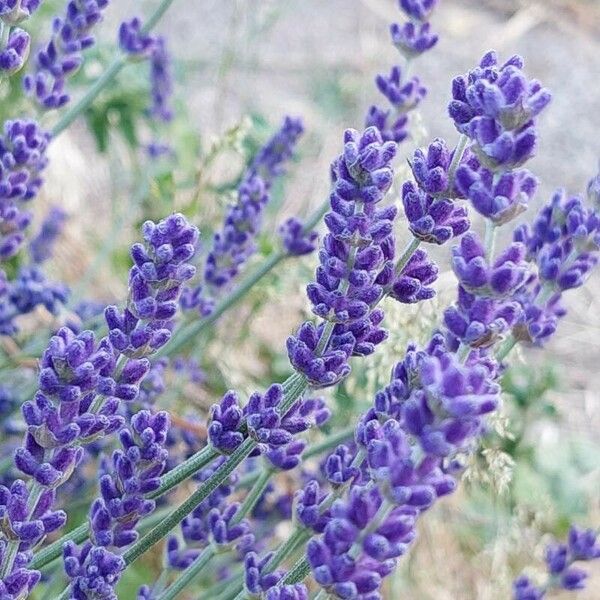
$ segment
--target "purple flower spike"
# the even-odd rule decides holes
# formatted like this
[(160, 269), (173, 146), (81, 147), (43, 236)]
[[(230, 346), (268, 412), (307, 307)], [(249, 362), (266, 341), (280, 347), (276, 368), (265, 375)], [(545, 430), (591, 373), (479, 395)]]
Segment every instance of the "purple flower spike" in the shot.
[(242, 409), (237, 394), (233, 391), (229, 391), (223, 397), (219, 404), (215, 404), (211, 408), (208, 430), (208, 436), (211, 444), (219, 451), (226, 454), (233, 452), (245, 439), (245, 434), (240, 430), (244, 419)]
[(0, 53), (0, 70), (6, 75), (11, 75), (21, 70), (29, 55), (30, 45), (30, 37), (27, 32), (16, 27), (11, 33), (6, 47)]
[(109, 340), (117, 352), (133, 358), (150, 355), (163, 346), (170, 338), (173, 319), (177, 311), (179, 297), (183, 284), (194, 276), (195, 267), (189, 263), (195, 254), (199, 231), (180, 214), (174, 214), (157, 224), (149, 221), (144, 224), (143, 229), (145, 244), (134, 244), (130, 252), (135, 264), (130, 271), (129, 282), (129, 299), (127, 307), (122, 312), (112, 305), (105, 310), (106, 321), (109, 328)]
[(301, 489), (296, 492), (294, 497), (295, 509), (295, 515), (301, 525), (318, 533), (322, 533), (329, 519), (328, 511), (321, 512), (320, 503), (325, 499), (326, 495), (324, 491), (320, 488), (319, 484), (316, 480), (312, 480)]
[(474, 149), (487, 168), (505, 170), (523, 164), (534, 153), (537, 137), (534, 120), (550, 101), (550, 94), (535, 80), (528, 80), (523, 72), (523, 60), (518, 56), (513, 56), (500, 67), (495, 52), (489, 52), (482, 59), (478, 67), (469, 72), (466, 76), (454, 78), (452, 89), (453, 99), (449, 106), (449, 113), (459, 131), (469, 136), (475, 143)]
[(409, 17), (418, 21), (427, 21), (432, 12), (435, 8), (438, 0), (401, 0), (399, 2), (401, 10), (405, 12)]
[(543, 588), (535, 586), (526, 576), (522, 575), (516, 579), (513, 585), (513, 600), (538, 600), (545, 596), (546, 591), (563, 590), (571, 591), (583, 589), (588, 575), (586, 571), (573, 564), (579, 561), (590, 561), (600, 558), (600, 544), (597, 540), (598, 535), (593, 529), (583, 530), (572, 526), (569, 532), (568, 543), (552, 543), (547, 546), (545, 560), (548, 573), (548, 582)]
[(35, 62), (35, 73), (27, 75), (23, 80), (24, 88), (27, 94), (38, 102), (43, 109), (60, 108), (70, 101), (70, 96), (65, 91), (66, 79), (74, 74), (83, 62), (82, 52), (94, 45), (95, 40), (91, 32), (95, 25), (102, 20), (104, 10), (108, 5), (108, 0), (69, 0), (64, 17), (54, 19), (52, 27), (52, 36), (46, 47), (38, 51)]
[(106, 463), (100, 481), (101, 497), (94, 502), (90, 510), (91, 539), (94, 545), (120, 548), (132, 543), (138, 538), (135, 528), (140, 520), (154, 510), (155, 502), (144, 497), (159, 487), (161, 475), (165, 468), (167, 457), (165, 446), (169, 424), (169, 418), (167, 412), (160, 412), (153, 415), (148, 411), (142, 410), (132, 417), (130, 427), (124, 428), (120, 434), (122, 450), (116, 450), (112, 457), (112, 464)]
[(155, 41), (150, 35), (142, 33), (142, 24), (140, 19), (136, 17), (130, 21), (124, 22), (120, 26), (118, 35), (120, 48), (129, 56), (138, 59), (148, 57), (154, 48)]
[(3, 214), (8, 200), (28, 200), (36, 196), (42, 183), (40, 175), (47, 165), (46, 151), (50, 140), (50, 134), (42, 130), (35, 121), (20, 120), (6, 121), (4, 128), (4, 135), (0, 139), (0, 153), (2, 157), (2, 163), (0, 167), (0, 199)]
[(526, 283), (529, 275), (529, 270), (525, 260), (526, 250), (524, 245), (520, 243), (513, 243), (497, 258), (491, 266), (487, 263), (483, 246), (476, 234), (471, 232), (462, 237), (460, 245), (453, 248), (452, 267), (461, 285), (469, 292), (484, 297), (506, 297), (514, 294)]
[(492, 346), (504, 337), (517, 322), (522, 315), (522, 308), (520, 302), (479, 296), (471, 294), (459, 285), (457, 305), (449, 307), (444, 313), (444, 323), (447, 327), (450, 339), (449, 344), (454, 349), (458, 348), (459, 343), (463, 343), (475, 348), (486, 348)]
[(407, 22), (401, 25), (395, 23), (391, 25), (390, 30), (392, 41), (395, 47), (407, 58), (413, 58), (422, 54), (436, 45), (439, 36), (431, 31), (431, 27), (429, 23), (423, 23), (417, 24), (413, 22)]
[(302, 120), (298, 117), (286, 116), (280, 128), (276, 133), (260, 150), (252, 162), (249, 169), (251, 173), (256, 174), (269, 186), (275, 178), (285, 173), (284, 165), (292, 158), (294, 151), (300, 137), (304, 131), (304, 126)]
[(347, 446), (339, 445), (333, 453), (329, 455), (322, 466), (322, 470), (323, 474), (329, 483), (334, 487), (338, 487), (346, 484), (358, 478), (360, 471), (353, 463), (356, 453), (351, 451)]
[(103, 547), (94, 546), (87, 541), (80, 551), (72, 541), (67, 541), (64, 546), (63, 555), (65, 570), (71, 581), (71, 593), (73, 598), (101, 598), (105, 600), (119, 600), (114, 589), (126, 567), (124, 558), (109, 551)]
[(390, 296), (401, 303), (411, 304), (433, 298), (435, 295), (435, 290), (429, 286), (437, 280), (439, 270), (436, 264), (430, 260), (425, 250), (421, 249), (417, 249), (402, 270), (399, 276), (396, 276), (391, 289)]
[(46, 216), (37, 235), (29, 242), (29, 252), (33, 262), (40, 264), (48, 260), (52, 255), (53, 247), (61, 234), (68, 215), (61, 209), (57, 207), (52, 207)]
[(349, 368), (346, 362), (350, 354), (362, 356), (370, 353), (386, 338), (386, 332), (379, 327), (384, 314), (374, 308), (385, 290), (378, 280), (382, 272), (389, 275), (394, 253), (392, 222), (396, 215), (395, 207), (378, 208), (377, 204), (382, 200), (392, 181), (391, 161), (395, 153), (395, 144), (384, 143), (378, 130), (369, 127), (362, 135), (352, 129), (346, 132), (344, 153), (332, 164), (333, 188), (330, 201), (332, 210), (324, 217), (329, 232), (323, 240), (315, 281), (306, 288), (316, 316), (335, 324), (327, 347), (319, 348), (320, 354), (316, 353), (324, 325), (315, 326), (309, 323), (302, 325), (297, 334), (288, 339), (288, 355), (293, 366), (305, 375), (314, 386), (330, 386), (348, 374)]
[(535, 262), (538, 267), (540, 281), (552, 284), (557, 291), (575, 288), (583, 284), (600, 259), (600, 213), (588, 208), (579, 197), (568, 198), (563, 191), (559, 189), (547, 205), (542, 208), (532, 227), (524, 225), (515, 230), (514, 239), (526, 245), (529, 259)]
[(376, 79), (376, 83), (379, 90), (383, 94), (398, 113), (405, 113), (410, 111), (417, 107), (426, 95), (426, 88), (422, 86), (418, 78), (414, 77), (406, 81), (402, 81), (402, 75), (400, 67), (396, 66), (392, 68), (389, 76), (382, 75), (378, 75)]
[[(171, 60), (166, 43), (166, 40), (162, 37), (154, 39), (151, 47), (150, 64), (151, 96), (151, 105), (149, 109), (149, 115), (158, 121), (167, 122), (171, 121), (173, 116), (171, 105), (173, 90), (173, 78)], [(143, 46), (148, 43), (146, 38), (138, 38), (135, 43), (139, 46)]]
[(402, 189), (402, 197), (405, 213), (410, 224), (409, 227), (412, 234), (418, 239), (429, 243), (442, 244), (453, 238), (461, 235), (469, 229), (470, 223), (466, 207), (462, 206), (447, 198), (437, 199), (418, 188), (411, 182), (405, 182)]
[(542, 600), (545, 595), (545, 591), (541, 588), (533, 584), (529, 578), (525, 576), (521, 576), (513, 582), (513, 600)]
[(375, 127), (380, 131), (383, 141), (390, 142), (400, 143), (408, 137), (408, 116), (405, 114), (399, 114), (393, 109), (384, 110), (376, 106), (371, 106), (368, 111), (365, 121), (365, 127)]
[(496, 181), (492, 172), (484, 168), (474, 170), (463, 164), (456, 171), (456, 186), (460, 193), (470, 200), (475, 210), (498, 225), (505, 224), (527, 209), (528, 204), (536, 192), (538, 181), (530, 172), (524, 169), (502, 173)]
[(18, 316), (31, 313), (38, 307), (42, 306), (53, 315), (57, 315), (66, 302), (69, 296), (69, 291), (64, 285), (48, 281), (39, 267), (34, 265), (28, 267), (24, 266), (19, 269), (16, 279), (10, 282), (3, 282), (4, 289), (0, 290), (0, 333), (6, 335), (13, 335), (19, 330), (15, 320)]
[[(372, 539), (377, 535), (390, 549), (394, 547), (397, 552), (389, 551), (397, 557), (401, 552), (391, 528), (387, 522), (377, 529), (376, 534), (370, 535), (364, 531), (377, 513), (382, 501), (377, 488), (353, 487), (348, 500), (335, 502), (331, 510), (331, 518), (328, 522), (321, 537), (309, 541), (307, 548), (307, 558), (317, 583), (335, 598), (354, 598), (361, 599), (376, 598), (382, 579), (393, 570), (394, 560), (385, 558), (373, 559), (370, 554), (386, 554), (376, 552), (375, 548), (381, 548), (381, 543)], [(356, 559), (353, 550), (358, 546), (362, 551)]]
[(294, 217), (291, 217), (285, 221), (279, 229), (279, 233), (284, 247), (287, 253), (293, 256), (299, 256), (311, 253), (317, 248), (318, 232), (314, 231), (305, 232), (303, 222)]

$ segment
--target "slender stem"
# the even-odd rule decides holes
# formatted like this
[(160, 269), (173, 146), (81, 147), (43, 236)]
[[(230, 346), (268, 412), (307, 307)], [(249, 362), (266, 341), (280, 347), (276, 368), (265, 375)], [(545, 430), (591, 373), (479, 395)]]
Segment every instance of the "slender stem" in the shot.
[[(148, 499), (155, 499), (170, 491), (179, 484), (193, 475), (216, 458), (219, 454), (214, 448), (207, 446), (163, 476), (160, 487), (148, 495)], [(59, 539), (36, 553), (31, 564), (31, 568), (40, 569), (61, 556), (64, 544), (68, 541), (80, 543), (86, 540), (89, 534), (89, 523), (84, 523)]]
[(465, 134), (461, 134), (459, 140), (455, 149), (454, 153), (448, 172), (448, 189), (451, 190), (453, 186), (456, 173), (461, 161), (467, 146), (469, 139)]
[[(214, 554), (214, 548), (208, 558), (202, 556), (213, 546), (208, 546), (202, 553), (187, 569), (182, 572), (164, 594), (158, 597), (158, 600), (173, 600), (179, 592), (183, 590), (201, 570)], [(274, 472), (272, 468), (266, 468), (261, 473), (232, 520), (232, 525), (237, 524), (251, 512), (267, 487)]]
[(303, 453), (302, 458), (303, 461), (315, 456), (317, 456), (326, 451), (337, 446), (343, 442), (351, 440), (354, 435), (355, 427), (353, 426), (330, 435), (321, 443), (313, 445)]
[(248, 437), (210, 477), (202, 485), (160, 523), (128, 549), (123, 556), (128, 565), (133, 563), (149, 549), (161, 540), (189, 514), (199, 503), (203, 501), (219, 487), (248, 456), (255, 449), (257, 442), (252, 439)]
[(245, 498), (232, 520), (232, 525), (238, 524), (240, 522), (252, 511), (263, 494), (269, 483), (269, 482), (275, 471), (271, 468), (265, 468), (262, 472)]
[(194, 579), (210, 561), (215, 556), (215, 549), (213, 545), (208, 545), (199, 555), (164, 592), (157, 597), (157, 600), (174, 600)]
[(491, 264), (493, 260), (494, 251), (497, 228), (496, 224), (490, 220), (486, 218), (485, 225), (485, 235), (484, 239), (486, 255), (487, 261)]
[[(55, 137), (61, 133), (82, 113), (90, 106), (101, 92), (108, 86), (127, 63), (127, 56), (119, 53), (113, 60), (104, 73), (98, 78), (81, 99), (70, 108), (60, 119), (55, 125), (52, 130), (52, 136)], [(146, 21), (145, 25), (142, 29), (143, 33), (149, 33), (162, 17), (175, 0), (162, 0), (154, 12)]]
[(309, 540), (312, 534), (311, 531), (305, 528), (298, 528), (279, 547), (265, 566), (265, 572), (270, 572), (274, 570), (284, 561), (296, 551), (298, 547), (299, 547)]
[(191, 457), (161, 477), (161, 486), (155, 491), (147, 495), (149, 499), (155, 499), (170, 491), (180, 483), (186, 480), (217, 458), (220, 454), (211, 446), (206, 446)]
[(176, 353), (186, 344), (219, 319), (221, 315), (235, 304), (260, 280), (284, 259), (288, 256), (283, 252), (275, 252), (269, 256), (259, 268), (248, 276), (242, 282), (232, 293), (228, 295), (219, 302), (212, 313), (207, 317), (195, 321), (177, 331), (168, 345), (164, 347), (163, 351), (158, 353), (158, 356), (168, 355)]
[(519, 341), (511, 333), (501, 344), (495, 354), (496, 361), (503, 361), (516, 345)]
[(421, 240), (413, 237), (413, 238), (406, 247), (396, 263), (395, 270), (396, 274), (400, 275), (404, 269), (415, 252), (421, 244)]

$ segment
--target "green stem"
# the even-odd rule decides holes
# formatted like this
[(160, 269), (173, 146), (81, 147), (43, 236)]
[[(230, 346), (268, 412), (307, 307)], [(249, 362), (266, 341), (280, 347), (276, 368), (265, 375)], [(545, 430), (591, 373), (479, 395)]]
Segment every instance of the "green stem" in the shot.
[[(148, 495), (148, 499), (155, 499), (170, 491), (179, 484), (193, 475), (216, 458), (220, 454), (211, 447), (207, 446), (195, 454), (189, 459), (161, 477), (161, 484), (159, 488)], [(40, 569), (61, 556), (64, 544), (68, 541), (73, 541), (78, 544), (86, 540), (89, 534), (89, 523), (84, 523), (59, 539), (36, 553), (31, 564), (31, 569)]]
[[(251, 512), (267, 487), (274, 472), (273, 469), (267, 468), (262, 471), (260, 475), (249, 492), (232, 520), (232, 525), (238, 524)], [(184, 589), (200, 571), (214, 553), (208, 558), (202, 556), (212, 547), (210, 546), (179, 576), (163, 595), (159, 596), (158, 600), (172, 600), (176, 597), (178, 593)]]
[(271, 254), (259, 268), (248, 276), (242, 282), (234, 291), (219, 302), (212, 313), (207, 317), (197, 320), (190, 324), (179, 329), (175, 334), (168, 345), (164, 347), (163, 351), (158, 353), (158, 356), (168, 355), (176, 353), (190, 341), (219, 319), (221, 315), (235, 304), (260, 280), (284, 259), (288, 256), (286, 253), (280, 251)]
[(495, 354), (496, 361), (503, 361), (516, 345), (519, 341), (511, 334), (501, 343), (498, 350)]
[(128, 565), (134, 562), (153, 546), (161, 540), (174, 528), (199, 504), (212, 494), (218, 487), (224, 483), (233, 472), (249, 455), (255, 449), (257, 442), (248, 437), (212, 475), (192, 494), (160, 523), (146, 534), (127, 550), (123, 556)]
[(485, 232), (484, 241), (487, 261), (491, 264), (493, 261), (495, 242), (497, 227), (495, 223), (488, 219), (486, 219), (485, 224)]
[[(97, 97), (105, 88), (109, 86), (128, 61), (127, 56), (119, 53), (103, 74), (98, 78), (81, 99), (70, 108), (60, 119), (55, 125), (52, 130), (52, 136), (55, 137), (61, 133), (82, 113), (87, 110)], [(141, 32), (148, 34), (175, 0), (162, 0), (153, 14), (147, 20)]]
[(263, 494), (269, 483), (269, 482), (275, 471), (271, 468), (265, 468), (260, 474), (260, 475), (247, 495), (232, 520), (232, 525), (238, 524), (252, 511)]
[(461, 134), (459, 140), (455, 149), (453, 157), (450, 165), (448, 171), (448, 189), (451, 190), (454, 184), (455, 175), (461, 160), (463, 156), (467, 146), (469, 139), (465, 134)]
[(421, 244), (421, 240), (413, 237), (413, 238), (409, 243), (396, 263), (395, 270), (396, 274), (400, 275), (404, 269), (415, 252)]
[(174, 600), (195, 578), (210, 561), (215, 555), (215, 547), (209, 544), (200, 554), (162, 594), (158, 596), (157, 600)]
[(343, 442), (351, 440), (354, 436), (355, 426), (344, 429), (334, 434), (330, 434), (323, 442), (313, 445), (303, 453), (302, 458), (303, 462), (314, 456), (317, 456), (326, 451), (337, 446)]

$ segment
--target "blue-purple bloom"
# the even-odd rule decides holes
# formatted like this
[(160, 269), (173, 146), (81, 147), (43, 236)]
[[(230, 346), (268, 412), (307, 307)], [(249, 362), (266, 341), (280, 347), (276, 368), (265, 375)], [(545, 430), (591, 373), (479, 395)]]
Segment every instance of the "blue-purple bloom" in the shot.
[(13, 26), (28, 18), (37, 10), (40, 5), (42, 0), (0, 0), (0, 19), (5, 22), (8, 26)]
[(537, 134), (535, 128), (535, 118), (547, 106), (551, 97), (548, 91), (535, 80), (528, 80), (523, 72), (523, 59), (516, 55), (500, 66), (495, 52), (488, 52), (481, 60), (479, 66), (472, 70), (465, 76), (458, 77), (453, 80), (452, 91), (453, 99), (449, 105), (449, 112), (458, 130), (475, 142), (473, 147), (484, 166), (493, 170), (513, 168), (521, 165), (533, 155), (537, 141)]
[(393, 276), (394, 240), (392, 226), (396, 213), (395, 207), (377, 208), (392, 183), (391, 161), (395, 154), (395, 145), (390, 142), (384, 143), (377, 129), (371, 126), (362, 134), (353, 130), (346, 131), (344, 153), (332, 164), (333, 188), (330, 199), (331, 209), (324, 218), (329, 231), (323, 240), (315, 281), (306, 288), (315, 314), (322, 319), (335, 324), (332, 336), (325, 348), (318, 348), (323, 325), (302, 324), (296, 336), (288, 338), (288, 355), (293, 366), (307, 377), (311, 384), (318, 386), (331, 386), (350, 372), (347, 360), (351, 354), (364, 355), (372, 353), (376, 345), (385, 340), (386, 334), (379, 326), (383, 316), (375, 307)]
[(154, 48), (155, 42), (154, 38), (150, 35), (142, 32), (142, 23), (140, 19), (136, 17), (129, 21), (123, 22), (120, 27), (118, 35), (120, 48), (130, 57), (138, 59), (148, 57)]
[(49, 259), (52, 255), (54, 245), (62, 232), (68, 215), (59, 207), (52, 207), (49, 211), (41, 225), (37, 235), (30, 240), (29, 245), (29, 252), (32, 262), (40, 264)]
[(0, 53), (0, 70), (5, 74), (10, 75), (19, 71), (26, 62), (29, 55), (30, 45), (30, 37), (27, 32), (19, 28), (15, 28), (10, 34), (6, 47)]
[(537, 189), (538, 180), (527, 170), (522, 169), (505, 172), (495, 179), (494, 173), (485, 168), (473, 169), (468, 165), (461, 163), (456, 172), (455, 186), (463, 196), (469, 199), (476, 211), (496, 224), (501, 225), (510, 221), (526, 210)]
[(301, 256), (313, 252), (317, 246), (318, 234), (315, 230), (306, 232), (304, 225), (297, 217), (290, 217), (280, 226), (279, 231), (283, 246), (288, 254), (292, 256)]
[(436, 199), (408, 180), (402, 187), (402, 200), (406, 217), (409, 223), (409, 228), (414, 237), (425, 242), (441, 245), (453, 238), (461, 235), (469, 229), (470, 225), (467, 208), (447, 198)]
[[(171, 121), (173, 114), (171, 105), (173, 90), (173, 78), (171, 60), (167, 47), (166, 40), (162, 37), (158, 37), (153, 42), (150, 57), (151, 104), (149, 111), (150, 116), (158, 121), (167, 122)], [(140, 42), (141, 46), (146, 42)]]
[[(65, 544), (64, 553), (65, 569), (71, 580), (72, 597), (87, 599), (101, 593), (101, 598), (117, 598), (114, 589), (125, 566), (124, 560), (111, 550), (125, 547), (133, 543), (138, 535), (135, 529), (139, 521), (154, 510), (155, 502), (145, 497), (160, 486), (160, 476), (165, 468), (167, 457), (165, 446), (170, 419), (166, 412), (159, 412), (153, 415), (148, 411), (142, 410), (132, 417), (130, 425), (121, 430), (120, 439), (122, 450), (116, 450), (112, 457), (112, 464), (105, 463), (100, 481), (100, 497), (92, 503), (89, 514), (90, 528), (90, 541), (84, 543), (80, 550), (73, 542)], [(102, 564), (107, 567), (106, 573), (102, 574)]]
[(42, 306), (53, 315), (57, 315), (66, 302), (69, 296), (69, 290), (65, 285), (48, 281), (39, 266), (34, 265), (20, 268), (14, 281), (4, 282), (0, 289), (0, 334), (7, 335), (13, 335), (19, 330), (15, 320), (18, 316), (28, 314), (34, 311), (37, 307)]
[(513, 584), (513, 600), (540, 600), (545, 597), (547, 592), (553, 590), (559, 590), (576, 591), (584, 588), (587, 576), (587, 572), (573, 564), (580, 561), (588, 562), (600, 558), (600, 545), (597, 532), (591, 529), (584, 530), (572, 525), (569, 531), (567, 544), (558, 542), (549, 544), (546, 548), (545, 560), (548, 574), (548, 582), (542, 586), (535, 585), (526, 575), (519, 576)]
[(418, 56), (434, 47), (440, 37), (431, 31), (431, 25), (428, 23), (422, 23), (418, 24), (409, 21), (401, 25), (395, 23), (391, 25), (390, 32), (393, 44), (405, 57), (410, 58)]
[(102, 19), (104, 10), (109, 5), (109, 0), (69, 0), (64, 16), (55, 18), (52, 25), (52, 36), (46, 47), (39, 50), (36, 55), (35, 72), (27, 75), (23, 81), (26, 93), (46, 109), (59, 108), (69, 102), (71, 96), (65, 91), (66, 80), (78, 70), (83, 61), (82, 52), (94, 45), (95, 40), (91, 32), (95, 25)]

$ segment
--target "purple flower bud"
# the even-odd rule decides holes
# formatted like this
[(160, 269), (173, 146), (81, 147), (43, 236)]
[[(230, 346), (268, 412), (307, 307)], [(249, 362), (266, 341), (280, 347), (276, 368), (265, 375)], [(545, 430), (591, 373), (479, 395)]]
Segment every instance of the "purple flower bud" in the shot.
[(26, 62), (29, 55), (30, 45), (30, 37), (27, 32), (18, 28), (11, 31), (7, 45), (0, 53), (0, 70), (7, 75), (11, 75), (19, 71)]
[(71, 99), (65, 91), (66, 79), (74, 74), (83, 62), (82, 52), (95, 44), (95, 40), (91, 33), (92, 29), (102, 18), (102, 12), (108, 5), (108, 0), (91, 0), (84, 3), (70, 1), (63, 17), (58, 17), (53, 21), (52, 30), (52, 37), (45, 47), (39, 50), (36, 55), (35, 66), (35, 72), (27, 75), (23, 81), (25, 92), (39, 103), (42, 108), (47, 109), (59, 108), (65, 105)]
[(399, 0), (400, 7), (409, 17), (418, 21), (426, 21), (430, 16), (437, 4), (437, 0)]
[(118, 36), (120, 49), (131, 57), (138, 59), (148, 57), (154, 48), (154, 39), (150, 35), (141, 33), (142, 24), (140, 19), (136, 17), (129, 21), (124, 22), (120, 25)]
[(291, 217), (285, 221), (279, 229), (279, 233), (284, 247), (287, 253), (293, 256), (299, 256), (311, 253), (316, 249), (318, 237), (318, 233), (314, 231), (305, 232), (303, 223), (295, 217)]
[(430, 24), (428, 23), (415, 24), (414, 22), (407, 22), (402, 25), (396, 24), (391, 25), (390, 30), (392, 41), (395, 47), (407, 58), (412, 58), (420, 55), (435, 46), (438, 40), (438, 35), (432, 32)]

